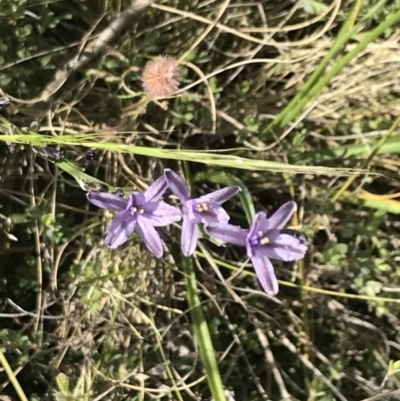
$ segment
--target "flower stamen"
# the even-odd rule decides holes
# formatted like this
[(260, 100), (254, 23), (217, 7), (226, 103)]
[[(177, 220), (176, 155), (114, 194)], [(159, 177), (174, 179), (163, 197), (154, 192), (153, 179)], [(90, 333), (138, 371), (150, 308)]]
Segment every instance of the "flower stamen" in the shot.
[(208, 211), (209, 209), (209, 204), (206, 202), (205, 202), (201, 204), (197, 204), (197, 206), (196, 207), (198, 212), (201, 213), (205, 211)]
[(269, 237), (263, 237), (260, 242), (262, 245), (266, 245), (270, 243), (270, 241)]

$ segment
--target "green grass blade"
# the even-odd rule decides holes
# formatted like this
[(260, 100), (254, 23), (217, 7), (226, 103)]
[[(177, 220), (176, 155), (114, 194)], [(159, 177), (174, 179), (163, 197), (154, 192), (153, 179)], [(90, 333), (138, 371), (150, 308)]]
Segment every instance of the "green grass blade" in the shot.
[[(331, 49), (304, 86), (295, 97), (266, 129), (267, 134), (275, 130), (283, 127), (301, 113), (301, 112), (312, 99), (317, 96), (330, 81), (335, 76), (360, 52), (366, 48), (369, 44), (386, 30), (400, 20), (400, 11), (391, 16), (383, 22), (363, 39), (356, 47), (349, 52), (336, 63), (333, 68), (324, 75), (325, 70), (329, 63), (335, 55), (347, 42), (355, 32), (362, 26), (358, 24), (347, 32), (342, 32), (344, 28), (350, 28), (349, 21), (354, 21), (354, 11), (350, 16)], [(380, 1), (373, 10), (371, 9), (368, 15), (376, 9), (380, 9), (386, 1)]]
[(345, 45), (354, 33), (355, 28), (351, 29), (351, 25), (354, 20), (355, 15), (358, 13), (362, 0), (358, 0), (355, 4), (352, 11), (337, 36), (331, 48), (315, 70), (311, 75), (308, 80), (280, 114), (272, 122), (267, 129), (267, 134), (286, 125), (293, 118), (292, 113), (293, 107), (300, 102), (303, 97), (307, 94), (319, 79), (332, 59)]
[(392, 15), (371, 32), (365, 36), (363, 40), (336, 63), (330, 71), (311, 89), (309, 93), (306, 97), (297, 108), (295, 115), (297, 115), (301, 109), (302, 110), (309, 101), (321, 92), (324, 87), (329, 83), (331, 79), (337, 75), (342, 69), (354, 59), (356, 55), (366, 48), (370, 43), (383, 33), (389, 28), (400, 21), (400, 9), (398, 12)]
[(85, 173), (82, 168), (80, 168), (76, 165), (68, 161), (60, 161), (56, 162), (57, 166), (64, 171), (71, 175), (77, 182), (84, 191), (95, 189), (90, 187), (94, 187), (98, 184), (99, 189), (110, 192), (114, 192), (118, 189), (104, 182)]
[(379, 210), (390, 213), (395, 214), (400, 214), (400, 202), (394, 199), (385, 199), (384, 196), (379, 196), (367, 193), (362, 193), (355, 196), (345, 197), (344, 199), (349, 202), (369, 208)]
[(8, 378), (12, 384), (20, 400), (21, 401), (28, 401), (28, 399), (25, 394), (16, 377), (3, 352), (3, 351), (0, 347), (0, 363), (2, 366)]
[(363, 157), (367, 157), (370, 153), (372, 149), (378, 148), (376, 154), (400, 153), (400, 137), (393, 137), (380, 147), (377, 147), (379, 140), (375, 140), (368, 143), (355, 144), (339, 146), (334, 148), (325, 149), (317, 151), (303, 152), (304, 153), (295, 152), (290, 155), (289, 160), (294, 163), (302, 163), (306, 164), (313, 163), (320, 163), (326, 161), (330, 161), (338, 158)]
[(285, 172), (289, 173), (343, 176), (359, 174), (368, 174), (368, 170), (346, 168), (344, 167), (333, 168), (321, 166), (290, 165), (286, 163), (273, 161), (246, 158), (230, 154), (221, 154), (220, 151), (212, 152), (189, 150), (162, 149), (158, 148), (129, 145), (111, 142), (106, 142), (90, 141), (83, 135), (47, 136), (33, 133), (21, 135), (0, 135), (0, 140), (16, 143), (28, 143), (38, 146), (46, 144), (55, 144), (73, 146), (80, 146), (89, 148), (107, 150), (122, 153), (128, 153), (161, 159), (167, 159), (199, 163), (205, 164), (209, 166), (221, 166), (219, 167), (260, 171)]

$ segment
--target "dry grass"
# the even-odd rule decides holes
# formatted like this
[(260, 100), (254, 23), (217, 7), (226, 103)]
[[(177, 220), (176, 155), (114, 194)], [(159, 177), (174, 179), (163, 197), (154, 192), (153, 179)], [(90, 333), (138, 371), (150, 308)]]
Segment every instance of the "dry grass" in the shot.
[[(54, 69), (39, 71), (41, 55), (18, 64), (18, 69), (32, 69), (32, 74), (3, 86), (20, 112), (12, 118), (20, 124), (30, 116), (42, 116), (41, 131), (55, 135), (98, 132), (111, 141), (163, 148), (216, 149), (242, 148), (245, 156), (284, 161), (305, 150), (317, 153), (340, 145), (367, 144), (384, 132), (399, 113), (399, 28), (393, 28), (387, 37), (378, 39), (342, 70), (295, 121), (266, 141), (259, 134), (300, 89), (323, 58), (349, 12), (349, 5), (341, 0), (329, 1), (324, 12), (313, 16), (302, 9), (302, 1), (227, 1), (153, 3), (118, 41), (54, 90), (51, 102), (39, 101), (49, 89), (52, 75), (81, 53), (83, 46), (116, 18), (88, 1), (86, 15), (73, 14), (72, 19), (54, 29), (57, 45), (66, 48), (61, 57), (53, 57)], [(33, 157), (27, 148), (12, 156), (4, 156), (1, 175), (2, 219), (13, 219), (12, 230), (19, 236), (19, 244), (13, 244), (2, 234), (0, 247), (5, 283), (0, 305), (3, 319), (2, 343), (15, 374), (29, 399), (108, 400), (207, 400), (211, 397), (192, 331), (181, 266), (176, 261), (179, 250), (173, 244), (162, 261), (155, 261), (134, 236), (127, 246), (113, 253), (103, 247), (103, 236), (113, 215), (90, 209), (81, 190), (53, 166)], [(276, 265), (282, 289), (277, 299), (264, 296), (242, 252), (203, 241), (195, 260), (200, 295), (216, 351), (223, 382), (233, 400), (361, 400), (400, 385), (395, 375), (381, 388), (391, 360), (400, 360), (398, 217), (381, 210), (341, 201), (331, 204), (329, 195), (343, 185), (341, 179), (232, 171), (249, 189), (257, 209), (273, 210), (290, 196), (299, 202), (298, 222), (310, 236), (310, 252), (303, 265)], [(114, 186), (144, 189), (166, 166), (181, 169), (177, 163), (100, 151), (88, 172)], [(140, 74), (147, 60), (161, 54), (171, 55), (181, 62), (183, 81), (177, 95), (167, 101), (149, 102), (142, 92)], [(399, 192), (397, 181), (370, 176), (352, 188), (357, 194), (360, 186), (382, 197)], [(399, 159), (394, 152), (373, 159), (382, 173), (398, 175)], [(239, 201), (228, 204), (237, 224), (246, 225)], [(361, 155), (350, 159), (343, 155), (330, 162), (335, 166), (357, 166)], [(199, 195), (213, 189), (212, 180), (195, 180), (195, 190)], [(6, 377), (1, 375), (0, 394), (16, 397)], [(190, 173), (211, 176), (215, 169), (190, 165)], [(342, 51), (351, 49), (370, 28), (366, 25)], [(45, 35), (43, 49), (38, 46), (36, 53), (49, 51), (56, 43)], [(17, 67), (6, 59), (0, 74), (13, 74)], [(127, 8), (130, 2), (110, 2), (108, 12)], [(58, 12), (68, 10), (66, 3), (48, 5)], [(23, 226), (16, 223), (17, 213), (27, 217)], [(173, 226), (170, 233), (176, 239), (180, 230)], [(383, 284), (374, 294), (373, 281)], [(60, 387), (60, 380), (68, 381), (68, 389)]]

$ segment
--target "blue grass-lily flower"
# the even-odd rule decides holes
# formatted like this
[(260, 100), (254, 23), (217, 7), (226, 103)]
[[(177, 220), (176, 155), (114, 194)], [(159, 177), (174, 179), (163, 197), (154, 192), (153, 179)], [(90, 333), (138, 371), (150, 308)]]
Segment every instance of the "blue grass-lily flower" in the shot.
[(178, 197), (182, 204), (183, 216), (181, 242), (182, 252), (184, 256), (190, 256), (194, 251), (196, 247), (198, 239), (198, 226), (201, 222), (206, 225), (224, 223), (228, 223), (230, 217), (226, 211), (220, 206), (239, 192), (241, 188), (237, 186), (229, 186), (198, 198), (191, 199), (190, 189), (184, 179), (170, 169), (165, 169), (164, 174), (167, 183), (173, 193)]
[(117, 194), (113, 194), (105, 192), (88, 192), (87, 197), (90, 202), (101, 208), (109, 210), (117, 211), (118, 213), (111, 223), (105, 241), (106, 245), (112, 249), (114, 249), (126, 242), (131, 234), (136, 231), (149, 250), (158, 258), (161, 258), (163, 254), (163, 245), (160, 236), (154, 227), (161, 227), (166, 226), (181, 219), (181, 212), (177, 208), (158, 201), (168, 187), (164, 176), (160, 176), (144, 193), (132, 192), (127, 200)]
[(284, 204), (268, 219), (265, 212), (259, 212), (254, 216), (252, 224), (248, 231), (236, 226), (228, 224), (217, 224), (206, 226), (205, 229), (208, 234), (222, 241), (233, 244), (246, 247), (247, 253), (252, 262), (259, 281), (265, 292), (270, 295), (276, 295), (279, 289), (273, 266), (270, 259), (285, 261), (294, 261), (304, 258), (308, 248), (305, 240), (305, 236), (297, 235), (292, 231), (283, 229), (286, 224), (297, 209), (296, 203), (291, 201)]

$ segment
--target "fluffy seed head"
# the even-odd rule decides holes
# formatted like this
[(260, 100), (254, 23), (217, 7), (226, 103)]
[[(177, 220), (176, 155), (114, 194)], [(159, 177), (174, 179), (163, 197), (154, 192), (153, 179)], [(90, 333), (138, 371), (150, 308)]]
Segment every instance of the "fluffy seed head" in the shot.
[(144, 89), (148, 92), (150, 98), (161, 97), (165, 97), (170, 95), (177, 90), (179, 86), (180, 74), (179, 67), (175, 60), (167, 56), (162, 56), (157, 59), (152, 60), (147, 63), (144, 69), (142, 77), (143, 85)]

